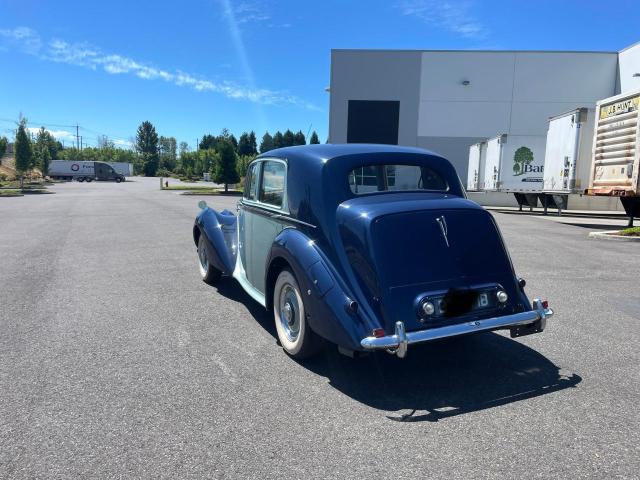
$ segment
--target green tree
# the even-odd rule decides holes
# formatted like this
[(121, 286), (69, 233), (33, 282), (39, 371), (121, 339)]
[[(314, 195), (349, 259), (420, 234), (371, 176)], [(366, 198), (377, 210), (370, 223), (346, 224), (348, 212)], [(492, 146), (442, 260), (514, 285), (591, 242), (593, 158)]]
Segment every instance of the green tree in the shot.
[(175, 137), (169, 137), (159, 136), (159, 147), (160, 167), (170, 171), (174, 170), (177, 164), (177, 143)]
[(204, 135), (199, 143), (198, 148), (202, 150), (211, 149), (215, 149), (218, 138), (212, 135), (208, 134)]
[(306, 140), (305, 136), (302, 131), (298, 131), (294, 136), (293, 146), (294, 145), (304, 145), (306, 144)]
[(260, 153), (264, 153), (274, 149), (274, 141), (273, 137), (268, 133), (270, 132), (265, 132), (265, 133), (262, 138), (262, 140), (260, 146)]
[(155, 176), (157, 170), (159, 166), (158, 145), (158, 136), (154, 126), (148, 121), (144, 121), (138, 128), (136, 138), (136, 148), (142, 159), (142, 168), (145, 176)]
[(283, 146), (288, 147), (289, 147), (294, 145), (295, 137), (292, 131), (288, 129), (287, 129), (283, 135)]
[(309, 144), (320, 144), (319, 139), (317, 134), (316, 131), (313, 131), (310, 137)]
[(251, 155), (251, 148), (249, 140), (249, 134), (245, 132), (241, 134), (238, 144), (237, 152), (239, 156)]
[(528, 147), (522, 146), (515, 151), (514, 158), (514, 163), (513, 167), (514, 175), (518, 176), (524, 174), (525, 166), (533, 162), (534, 157), (532, 151)]
[(47, 176), (50, 162), (52, 159), (57, 157), (58, 149), (57, 143), (53, 136), (42, 126), (36, 137), (35, 147), (33, 151), (36, 166), (40, 169), (43, 175)]
[(250, 150), (249, 155), (257, 155), (258, 151), (257, 149), (257, 145), (256, 136), (254, 131), (249, 132), (249, 144)]
[(229, 140), (233, 146), (237, 154), (238, 146), (238, 141), (234, 135), (232, 133), (229, 137)]
[(284, 142), (283, 135), (280, 131), (278, 131), (274, 134), (273, 139), (273, 147), (274, 149), (281, 148), (285, 146)]
[(232, 143), (228, 140), (223, 140), (218, 143), (217, 151), (218, 155), (212, 172), (214, 181), (217, 183), (224, 183), (226, 193), (228, 190), (228, 184), (233, 184), (239, 182), (240, 179), (238, 173), (236, 164), (237, 162), (237, 156)]
[(22, 186), (25, 172), (31, 168), (33, 157), (31, 141), (27, 132), (27, 120), (23, 116), (19, 121), (15, 139), (14, 149), (15, 153), (15, 167), (16, 171), (20, 177), (21, 185)]
[(6, 137), (0, 137), (0, 158), (2, 158), (6, 152), (8, 141)]
[(249, 163), (255, 159), (255, 155), (244, 155), (238, 157), (237, 166), (237, 168), (238, 174), (241, 179), (246, 175), (246, 171), (249, 164)]

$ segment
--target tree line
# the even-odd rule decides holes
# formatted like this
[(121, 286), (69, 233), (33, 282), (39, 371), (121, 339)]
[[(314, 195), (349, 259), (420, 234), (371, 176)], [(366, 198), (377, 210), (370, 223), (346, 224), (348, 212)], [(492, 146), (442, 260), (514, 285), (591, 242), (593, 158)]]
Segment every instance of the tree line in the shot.
[[(273, 135), (266, 131), (258, 147), (255, 131), (243, 132), (238, 139), (225, 128), (219, 135), (206, 134), (199, 140), (196, 151), (191, 151), (187, 143), (182, 141), (178, 146), (175, 137), (158, 135), (154, 125), (148, 121), (142, 122), (138, 127), (132, 149), (117, 147), (113, 141), (106, 136), (99, 136), (97, 147), (85, 147), (81, 149), (70, 147), (65, 148), (43, 126), (38, 132), (34, 142), (28, 134), (26, 118), (21, 117), (18, 123), (14, 145), (16, 170), (21, 179), (27, 171), (38, 167), (44, 175), (48, 175), (50, 160), (55, 159), (81, 161), (81, 160), (132, 163), (134, 167), (134, 174), (142, 174), (146, 176), (166, 176), (175, 175), (190, 179), (201, 178), (204, 173), (210, 173), (215, 182), (225, 184), (225, 189), (231, 184), (236, 183), (244, 176), (248, 163), (255, 158), (258, 153), (264, 153), (277, 148), (307, 144), (306, 138), (302, 131), (295, 133), (288, 129), (283, 133), (277, 130)], [(0, 138), (0, 157), (6, 151), (7, 138)], [(309, 139), (309, 144), (319, 144), (318, 134), (314, 130)]]

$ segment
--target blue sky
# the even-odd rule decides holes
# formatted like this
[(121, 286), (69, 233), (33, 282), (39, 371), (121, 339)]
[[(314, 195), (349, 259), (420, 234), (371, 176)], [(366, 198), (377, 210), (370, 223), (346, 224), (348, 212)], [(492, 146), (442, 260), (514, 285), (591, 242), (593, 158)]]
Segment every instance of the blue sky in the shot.
[(33, 127), (44, 125), (67, 143), (71, 142), (72, 125), (80, 124), (84, 141), (91, 146), (102, 133), (125, 145), (143, 119), (152, 121), (161, 135), (173, 136), (194, 146), (198, 137), (228, 128), (237, 135), (253, 128), (260, 138), (265, 130), (316, 130), (324, 141), (328, 128), (328, 94), (323, 90), (329, 83), (331, 48), (619, 50), (640, 40), (640, 13), (636, 1), (562, 0), (496, 1), (375, 0), (365, 1), (186, 0), (179, 2), (137, 0), (83, 1), (0, 0), (0, 134), (9, 136), (21, 111)]

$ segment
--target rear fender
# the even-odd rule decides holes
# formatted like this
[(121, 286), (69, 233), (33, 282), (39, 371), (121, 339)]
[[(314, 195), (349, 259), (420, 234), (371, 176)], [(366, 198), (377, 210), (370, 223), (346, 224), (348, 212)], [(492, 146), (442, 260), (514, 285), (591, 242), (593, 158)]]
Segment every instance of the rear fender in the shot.
[(313, 240), (298, 230), (288, 227), (278, 235), (273, 243), (266, 267), (266, 305), (270, 311), (273, 307), (273, 287), (279, 271), (286, 265), (290, 266), (298, 281), (304, 299), (308, 321), (314, 332), (333, 343), (351, 350), (361, 350), (360, 340), (370, 334), (370, 330), (366, 325), (372, 323), (363, 316), (367, 314), (361, 309), (354, 311), (349, 307), (354, 297), (335, 270), (330, 265), (325, 256)]
[(218, 269), (227, 275), (232, 275), (235, 265), (237, 253), (237, 217), (232, 213), (226, 210), (219, 212), (207, 207), (196, 218), (193, 234), (196, 245), (198, 245), (199, 235), (204, 234), (206, 238), (208, 251), (210, 260), (214, 265)]

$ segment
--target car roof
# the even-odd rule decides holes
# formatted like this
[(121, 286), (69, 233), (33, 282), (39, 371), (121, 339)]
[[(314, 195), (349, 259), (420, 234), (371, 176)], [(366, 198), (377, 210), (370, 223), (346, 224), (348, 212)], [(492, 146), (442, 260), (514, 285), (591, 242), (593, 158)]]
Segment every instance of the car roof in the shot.
[(435, 156), (440, 157), (438, 154), (422, 148), (380, 144), (353, 144), (318, 144), (297, 146), (280, 148), (263, 153), (258, 158), (288, 158), (305, 159), (311, 161), (318, 161), (325, 163), (334, 158), (354, 155), (380, 153), (409, 153)]

